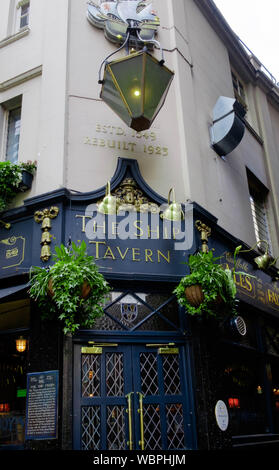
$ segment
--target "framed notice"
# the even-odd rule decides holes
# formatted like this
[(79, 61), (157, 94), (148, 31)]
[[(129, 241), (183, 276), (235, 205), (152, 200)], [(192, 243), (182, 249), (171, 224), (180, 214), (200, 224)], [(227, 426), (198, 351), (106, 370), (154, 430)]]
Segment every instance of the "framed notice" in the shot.
[(51, 371), (32, 373), (27, 374), (27, 389), (26, 412), (25, 440), (40, 439), (53, 439), (57, 438), (58, 397), (58, 389), (59, 371), (55, 370), (56, 371)]

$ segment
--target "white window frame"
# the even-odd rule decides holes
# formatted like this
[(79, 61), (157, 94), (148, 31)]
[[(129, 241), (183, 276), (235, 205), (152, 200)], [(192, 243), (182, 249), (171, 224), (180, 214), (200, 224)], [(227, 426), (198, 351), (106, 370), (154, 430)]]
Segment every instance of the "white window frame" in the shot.
[[(18, 108), (22, 108), (22, 96), (20, 95), (5, 102), (0, 105), (1, 108), (0, 113), (0, 148), (1, 156), (0, 161), (7, 161), (7, 151), (8, 135), (8, 131), (10, 112)], [(19, 146), (17, 156), (17, 162), (19, 155)], [(20, 136), (19, 138), (19, 145), (20, 147)]]
[[(17, 1), (15, 16), (15, 33), (22, 30), (26, 28), (28, 28), (30, 20), (30, 1), (28, 0), (22, 0), (18, 2)], [(21, 26), (21, 21), (23, 17), (27, 17), (27, 22), (25, 25)], [(28, 10), (27, 14), (22, 14), (23, 12), (23, 8), (28, 5)]]

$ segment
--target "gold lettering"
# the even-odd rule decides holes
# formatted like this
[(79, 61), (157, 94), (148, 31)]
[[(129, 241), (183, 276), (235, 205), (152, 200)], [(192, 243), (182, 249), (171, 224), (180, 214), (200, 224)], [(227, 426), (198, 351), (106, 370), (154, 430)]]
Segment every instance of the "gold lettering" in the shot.
[(145, 249), (145, 261), (147, 262), (151, 261), (149, 262), (153, 262), (152, 258), (153, 254), (152, 250), (150, 249)]
[(104, 256), (104, 259), (109, 258), (110, 258), (114, 260), (116, 259), (110, 247), (108, 245), (106, 252)]
[(268, 290), (268, 301), (275, 304), (275, 305), (279, 306), (279, 295), (269, 289)]
[(115, 148), (115, 140), (110, 141), (109, 139), (107, 142), (108, 147), (111, 148)]
[(96, 221), (94, 221), (93, 226), (93, 233), (97, 233), (96, 232), (98, 228), (102, 228), (103, 230), (103, 234), (107, 233), (106, 232), (106, 225), (105, 221), (103, 224), (98, 225)]
[(159, 226), (157, 226), (155, 230), (152, 230), (148, 224), (148, 238), (152, 238), (152, 233), (156, 233), (157, 237), (156, 235), (156, 238), (159, 239)]
[(141, 261), (140, 259), (136, 258), (136, 256), (140, 256), (140, 249), (138, 248), (132, 248), (132, 257), (133, 261)]
[(112, 235), (116, 235), (118, 234), (117, 229), (118, 223), (116, 222), (112, 222)]
[[(142, 235), (143, 237), (144, 231), (140, 228), (141, 227), (137, 225), (137, 221), (133, 221), (135, 222), (133, 223), (134, 227), (141, 233), (135, 233), (134, 235), (140, 238)], [(139, 223), (140, 225), (142, 221), (139, 221)]]
[(117, 249), (120, 255), (122, 260), (124, 260), (128, 252), (129, 248), (126, 248), (125, 252), (124, 253), (124, 254), (121, 252), (120, 247), (117, 246)]
[(86, 218), (92, 219), (90, 218), (92, 218), (91, 216), (79, 215), (74, 216), (77, 218), (82, 218), (82, 232), (85, 232), (85, 222)]
[(176, 234), (177, 236), (180, 232), (180, 230), (178, 227), (176, 230), (174, 226), (173, 229), (173, 238), (175, 241), (176, 238)]
[(99, 256), (99, 244), (103, 244), (106, 245), (106, 242), (98, 241), (89, 241), (89, 244), (96, 244), (95, 258), (97, 259), (101, 258)]
[(250, 276), (246, 276), (245, 278), (247, 286), (247, 288), (246, 286), (247, 291), (252, 292), (253, 288), (251, 281), (249, 277)]
[(168, 249), (168, 252), (166, 253), (168, 253), (166, 257), (160, 250), (157, 250), (158, 262), (159, 264), (160, 262), (160, 257), (164, 258), (169, 264), (170, 262), (170, 252)]
[(121, 127), (117, 127), (116, 130), (116, 135), (125, 135), (124, 131)]

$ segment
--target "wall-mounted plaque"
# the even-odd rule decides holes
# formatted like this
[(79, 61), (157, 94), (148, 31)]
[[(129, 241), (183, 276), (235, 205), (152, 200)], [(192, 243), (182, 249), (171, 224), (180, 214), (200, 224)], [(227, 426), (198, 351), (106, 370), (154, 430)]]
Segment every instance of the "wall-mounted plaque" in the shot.
[(58, 385), (59, 371), (47, 371), (45, 372), (31, 373), (27, 374), (27, 392), (26, 415), (26, 423), (25, 436), (26, 440), (37, 439), (53, 439), (57, 438), (57, 422), (58, 400)]
[(221, 400), (219, 400), (216, 405), (215, 408), (215, 413), (216, 421), (218, 426), (222, 431), (226, 431), (229, 423), (229, 417), (227, 407), (225, 403)]

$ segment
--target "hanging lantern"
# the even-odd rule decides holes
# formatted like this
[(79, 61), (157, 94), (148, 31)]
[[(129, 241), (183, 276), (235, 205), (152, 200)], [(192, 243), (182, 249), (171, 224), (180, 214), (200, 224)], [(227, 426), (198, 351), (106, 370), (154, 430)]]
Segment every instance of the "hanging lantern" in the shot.
[(102, 87), (100, 96), (110, 107), (129, 127), (139, 131), (149, 129), (158, 113), (164, 104), (170, 85), (174, 76), (173, 72), (163, 65), (163, 61), (159, 61), (144, 50), (142, 50), (106, 64), (102, 83)]

